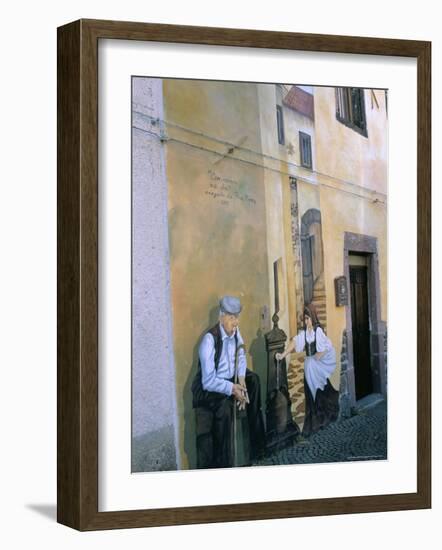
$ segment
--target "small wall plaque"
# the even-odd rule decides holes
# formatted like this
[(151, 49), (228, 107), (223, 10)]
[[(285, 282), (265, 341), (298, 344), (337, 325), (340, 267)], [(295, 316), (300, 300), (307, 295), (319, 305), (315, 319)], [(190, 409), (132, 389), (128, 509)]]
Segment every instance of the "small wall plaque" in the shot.
[(334, 279), (335, 287), (335, 298), (336, 306), (341, 306), (348, 305), (348, 289), (347, 280), (345, 276), (341, 276)]

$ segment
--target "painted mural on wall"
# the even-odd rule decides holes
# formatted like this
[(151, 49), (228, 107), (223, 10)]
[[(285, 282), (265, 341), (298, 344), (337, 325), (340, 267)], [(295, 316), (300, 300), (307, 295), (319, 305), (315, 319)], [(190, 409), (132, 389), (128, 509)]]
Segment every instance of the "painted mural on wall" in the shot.
[[(387, 116), (384, 90), (132, 77), (132, 472), (143, 472), (361, 460), (387, 459), (386, 405), (387, 243)], [(348, 284), (348, 305), (336, 306), (333, 281), (341, 275)]]

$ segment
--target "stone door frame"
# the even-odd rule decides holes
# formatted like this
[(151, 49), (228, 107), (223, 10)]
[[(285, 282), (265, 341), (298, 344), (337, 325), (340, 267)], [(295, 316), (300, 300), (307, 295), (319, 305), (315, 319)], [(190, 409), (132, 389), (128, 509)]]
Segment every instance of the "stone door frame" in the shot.
[(386, 366), (384, 352), (384, 343), (385, 325), (381, 319), (381, 299), (378, 250), (377, 238), (367, 235), (345, 232), (344, 237), (344, 274), (346, 278), (349, 292), (348, 304), (346, 310), (347, 356), (348, 363), (346, 371), (347, 385), (352, 406), (356, 405), (355, 377), (353, 351), (352, 328), (352, 315), (350, 289), (350, 266), (349, 257), (351, 253), (361, 253), (367, 255), (367, 278), (369, 299), (371, 366), (373, 377), (373, 392), (381, 394), (386, 397), (387, 388), (386, 373)]

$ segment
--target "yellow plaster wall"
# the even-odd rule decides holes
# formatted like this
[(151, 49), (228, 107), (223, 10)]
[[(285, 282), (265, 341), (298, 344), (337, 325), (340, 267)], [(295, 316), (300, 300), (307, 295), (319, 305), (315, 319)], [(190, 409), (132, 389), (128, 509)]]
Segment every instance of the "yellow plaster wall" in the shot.
[[(383, 90), (364, 90), (365, 106), (368, 138), (341, 123), (336, 118), (335, 88), (327, 87), (315, 87), (315, 115), (317, 171), (323, 174), (330, 175), (366, 188), (387, 194), (388, 154), (388, 119), (385, 107), (385, 95)], [(375, 94), (379, 107), (372, 100), (372, 93)]]
[[(316, 150), (315, 127), (315, 121), (304, 115), (286, 106), (284, 108), (284, 116), (286, 131), (286, 146), (293, 145), (293, 153), (286, 156), (288, 162), (295, 165), (290, 168), (292, 174), (297, 176), (301, 181), (304, 177), (305, 181), (316, 182)], [(311, 142), (313, 170), (308, 169), (301, 166), (300, 144), (299, 137), (299, 132), (305, 133), (311, 136)]]
[[(314, 120), (284, 105), (283, 109), (285, 128), (285, 144), (284, 157), (286, 161), (285, 172), (296, 178), (298, 191), (298, 216), (300, 220), (305, 210), (309, 208), (309, 204), (314, 204), (314, 208), (319, 208), (318, 192), (312, 185), (316, 180), (315, 171), (301, 167), (299, 132), (301, 131), (311, 136), (312, 157), (313, 169), (316, 163), (315, 136)], [(295, 284), (297, 279), (294, 264), (292, 233), (292, 216), (290, 206), (291, 197), (288, 177), (286, 177), (285, 196), (284, 223), (287, 260), (291, 265), (290, 277), (287, 282), (290, 295), (290, 336), (296, 334), (298, 327), (298, 319), (301, 312), (297, 310), (297, 289)], [(302, 284), (302, 271), (298, 279)]]
[[(198, 347), (201, 335), (217, 321), (219, 298), (225, 294), (240, 296), (243, 305), (240, 326), (248, 351), (248, 366), (259, 373), (264, 386), (266, 378), (266, 363), (264, 339), (260, 329), (260, 311), (263, 306), (271, 307), (269, 292), (269, 263), (267, 253), (267, 223), (265, 181), (263, 168), (207, 152), (207, 148), (224, 153), (228, 148), (208, 136), (234, 143), (246, 135), (244, 146), (259, 150), (261, 145), (258, 96), (256, 85), (176, 80), (165, 80), (163, 90), (167, 133), (170, 139), (167, 143), (167, 177), (168, 183), (171, 292), (173, 315), (173, 331), (179, 425), (179, 441), (183, 468), (195, 468), (195, 421), (191, 401), (191, 383), (197, 367)], [(182, 128), (194, 129), (193, 133)]]
[[(316, 147), (318, 178), (320, 185), (320, 206), (322, 218), (328, 335), (331, 339), (337, 352), (338, 366), (342, 341), (342, 332), (346, 328), (345, 307), (335, 307), (334, 278), (344, 274), (344, 232), (351, 232), (376, 237), (378, 242), (379, 270), (381, 293), (381, 319), (387, 322), (387, 204), (387, 197), (383, 195), (375, 195), (371, 192), (387, 194), (388, 121), (385, 110), (384, 91), (374, 90), (379, 107), (371, 99), (371, 90), (365, 90), (365, 103), (367, 122), (368, 138), (345, 126), (336, 119), (335, 110), (335, 88), (315, 88)], [(338, 367), (331, 382), (338, 388), (340, 369)]]
[[(263, 157), (261, 161), (266, 168), (264, 175), (266, 196), (267, 238), (268, 257), (270, 278), (269, 283), (269, 290), (272, 306), (274, 302), (273, 263), (279, 256), (283, 258), (284, 275), (280, 290), (286, 294), (285, 306), (279, 313), (279, 326), (289, 336), (295, 334), (297, 327), (296, 292), (296, 279), (293, 250), (290, 182), (290, 175), (296, 176), (298, 183), (301, 214), (310, 207), (319, 208), (319, 191), (310, 183), (316, 181), (316, 172), (300, 167), (299, 130), (308, 133), (312, 139), (312, 159), (315, 166), (315, 144), (314, 121), (284, 105), (282, 99), (286, 91), (281, 86), (262, 84), (258, 86), (260, 108), (259, 113), (261, 129), (261, 140)], [(285, 144), (279, 144), (277, 137), (276, 105), (281, 105), (283, 109)]]
[[(321, 188), (321, 204), (323, 231), (325, 280), (327, 304), (327, 322), (328, 334), (334, 345), (339, 359), (342, 340), (342, 332), (346, 328), (345, 307), (339, 307), (335, 306), (334, 278), (344, 274), (344, 232), (352, 232), (376, 237), (378, 242), (379, 266), (379, 271), (381, 294), (381, 319), (387, 322), (387, 251), (386, 228), (386, 209), (385, 205), (358, 198), (345, 193), (341, 193), (325, 188)], [(338, 387), (339, 369), (331, 381)]]
[(272, 159), (279, 159), (285, 155), (285, 147), (279, 144), (277, 138), (276, 106), (279, 101), (278, 86), (265, 84), (258, 84), (257, 89), (259, 100), (259, 115), (261, 136), (261, 150), (263, 155), (258, 161), (268, 168), (263, 171), (265, 191), (265, 202), (267, 226), (267, 241), (270, 303), (270, 317), (274, 312), (274, 295), (273, 264), (281, 257), (283, 267), (282, 280), (278, 282), (280, 291), (283, 295), (280, 301), (279, 326), (288, 336), (290, 332), (290, 298), (289, 283), (292, 279), (293, 262), (291, 257), (287, 256), (284, 233), (285, 223), (283, 213), (286, 208), (286, 200), (285, 187), (287, 186), (288, 176), (284, 176), (284, 163), (276, 162)]
[(298, 183), (298, 190), (299, 212), (299, 218), (300, 224), (303, 215), (310, 209), (320, 209), (320, 198), (319, 187), (316, 185), (308, 184), (300, 180)]

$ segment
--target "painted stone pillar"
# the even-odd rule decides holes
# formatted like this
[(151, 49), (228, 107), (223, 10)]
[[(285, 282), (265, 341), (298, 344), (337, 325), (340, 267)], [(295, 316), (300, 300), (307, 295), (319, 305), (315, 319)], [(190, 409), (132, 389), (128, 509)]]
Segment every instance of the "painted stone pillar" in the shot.
[(291, 401), (288, 389), (287, 368), (285, 359), (281, 361), (276, 360), (275, 355), (284, 351), (287, 336), (283, 330), (278, 327), (279, 316), (275, 313), (272, 319), (274, 325), (272, 330), (265, 335), (268, 371), (267, 378), (266, 423), (266, 445), (268, 450), (273, 450), (284, 446), (292, 442), (295, 437), (299, 434), (300, 430), (292, 418), (291, 411)]
[(167, 207), (167, 184), (165, 170), (164, 147), (162, 140), (162, 79), (134, 77), (132, 83), (132, 220), (133, 227), (132, 242), (132, 471), (176, 470), (180, 466), (177, 442), (177, 415), (175, 375), (171, 320), (169, 257)]
[(342, 339), (341, 356), (340, 387), (339, 394), (339, 418), (342, 419), (351, 417), (352, 415), (351, 411), (352, 407), (352, 400), (349, 387), (348, 378), (348, 367), (347, 332), (344, 328)]
[[(292, 241), (294, 264), (296, 296), (296, 315), (303, 311), (304, 303), (301, 256), (301, 241), (299, 225), (299, 216), (298, 193), (296, 178), (290, 178), (291, 204), (291, 225)], [(296, 321), (295, 326), (298, 325)]]

